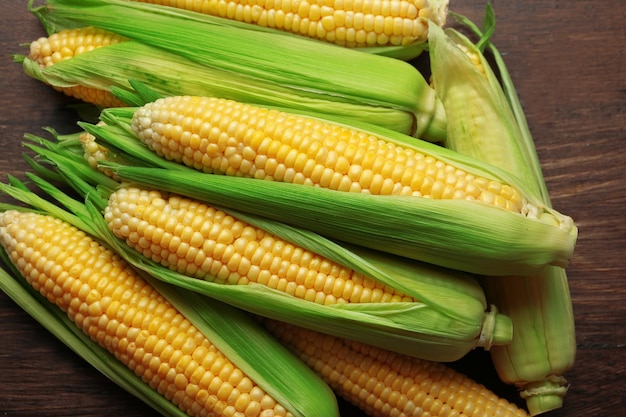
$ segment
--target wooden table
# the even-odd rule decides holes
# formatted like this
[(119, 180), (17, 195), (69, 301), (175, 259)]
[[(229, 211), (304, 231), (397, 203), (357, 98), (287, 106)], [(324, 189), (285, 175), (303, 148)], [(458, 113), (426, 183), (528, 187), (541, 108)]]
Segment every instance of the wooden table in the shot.
[[(574, 218), (581, 230), (577, 248), (568, 271), (577, 327), (578, 356), (575, 366), (567, 375), (571, 387), (562, 409), (548, 414), (554, 417), (623, 415), (626, 411), (626, 329), (626, 284), (623, 265), (626, 260), (626, 48), (624, 8), (606, 0), (496, 1), (498, 24), (494, 41), (504, 54), (527, 114), (529, 124), (535, 138), (554, 206)], [(92, 369), (48, 333), (4, 295), (0, 293), (0, 416), (142, 416), (153, 415), (152, 411)], [(11, 62), (10, 54), (24, 51), (19, 45), (33, 40), (44, 33), (36, 19), (27, 12), (26, 0), (5, 3), (0, 22), (0, 87), (2, 108), (0, 114), (0, 173), (21, 176), (26, 167), (21, 158), (21, 138), (24, 133), (42, 134), (41, 127), (50, 125), (63, 133), (75, 132), (76, 113), (66, 107), (70, 100), (22, 74), (20, 66)], [(477, 350), (455, 365), (506, 398), (519, 402), (515, 390), (498, 382), (486, 354)], [(481, 22), (484, 0), (453, 1), (454, 10), (467, 15), (477, 22)], [(342, 404), (344, 416), (357, 416), (362, 414)]]

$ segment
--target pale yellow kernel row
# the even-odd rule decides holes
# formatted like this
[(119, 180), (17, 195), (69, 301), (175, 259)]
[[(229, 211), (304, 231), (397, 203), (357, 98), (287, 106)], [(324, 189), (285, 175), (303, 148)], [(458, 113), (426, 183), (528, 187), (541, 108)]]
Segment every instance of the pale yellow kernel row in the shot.
[(60, 307), (74, 323), (95, 341), (108, 350), (153, 388), (191, 415), (196, 416), (222, 415), (227, 416), (292, 416), (286, 410), (245, 375), (152, 287), (127, 266), (118, 256), (75, 228), (55, 218), (28, 212), (7, 211), (0, 214), (0, 241), (12, 261), (31, 285), (50, 301)]
[(215, 282), (234, 285), (245, 285), (252, 282), (261, 284), (304, 300), (321, 304), (411, 301), (416, 301), (379, 282), (338, 264), (310, 251), (294, 245), (218, 210), (190, 199), (158, 192), (127, 187), (118, 190), (111, 195), (105, 213), (105, 218), (114, 233), (143, 255), (172, 269), (200, 279), (209, 279)]
[(527, 417), (527, 412), (499, 397), (486, 388), (444, 364), (410, 357), (369, 345), (338, 338), (288, 324), (270, 320), (262, 320), (269, 331), (302, 360), (318, 373), (338, 394), (373, 417), (389, 417), (447, 416), (468, 417), (472, 416), (493, 417)]
[(195, 169), (231, 175), (317, 186), (342, 191), (368, 193), (379, 195), (407, 195), (440, 199), (461, 199), (476, 200), (519, 212), (524, 204), (520, 192), (505, 184), (475, 176), (432, 157), (366, 133), (315, 119), (297, 116), (222, 99), (184, 96), (161, 99), (138, 109), (134, 115), (132, 125), (139, 138), (157, 153), (171, 160), (181, 162)]
[(124, 37), (113, 33), (92, 27), (85, 27), (76, 29), (64, 29), (47, 37), (41, 37), (31, 43), (29, 58), (39, 63), (40, 67), (46, 67), (100, 47), (110, 45), (124, 41)]
[(217, 0), (202, 0), (191, 2), (172, 0), (141, 0), (141, 1), (176, 7), (225, 18), (272, 28), (351, 47), (357, 47), (379, 45), (402, 45), (418, 41), (425, 41), (427, 37), (427, 24), (425, 20), (431, 15), (427, 0), (374, 0), (370, 1), (354, 0), (248, 0), (237, 1)]

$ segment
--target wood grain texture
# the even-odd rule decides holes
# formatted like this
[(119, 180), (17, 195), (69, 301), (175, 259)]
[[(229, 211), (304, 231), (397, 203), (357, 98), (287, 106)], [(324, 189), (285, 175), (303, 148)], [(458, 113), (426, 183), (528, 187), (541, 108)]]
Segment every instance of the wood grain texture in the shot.
[[(562, 409), (548, 414), (552, 417), (623, 415), (626, 411), (626, 329), (626, 284), (623, 264), (626, 256), (626, 73), (624, 9), (612, 2), (601, 0), (547, 0), (534, 1), (494, 2), (498, 23), (494, 41), (504, 55), (527, 115), (555, 207), (573, 217), (580, 229), (578, 244), (568, 272), (577, 328), (578, 355), (575, 366), (567, 375), (571, 387)], [(155, 413), (99, 374), (43, 329), (6, 296), (0, 293), (0, 416), (149, 416)], [(26, 52), (20, 45), (44, 34), (36, 19), (29, 14), (25, 0), (6, 2), (0, 19), (0, 145), (0, 174), (22, 176), (26, 166), (21, 159), (23, 133), (42, 133), (41, 127), (50, 126), (65, 134), (75, 131), (76, 115), (68, 106), (70, 100), (24, 75), (20, 66), (12, 62), (10, 54)], [(515, 390), (499, 382), (485, 352), (476, 351), (453, 365), (505, 397), (519, 403)], [(482, 19), (484, 0), (452, 1), (452, 8), (478, 22)], [(342, 403), (342, 416), (362, 416), (358, 411)]]

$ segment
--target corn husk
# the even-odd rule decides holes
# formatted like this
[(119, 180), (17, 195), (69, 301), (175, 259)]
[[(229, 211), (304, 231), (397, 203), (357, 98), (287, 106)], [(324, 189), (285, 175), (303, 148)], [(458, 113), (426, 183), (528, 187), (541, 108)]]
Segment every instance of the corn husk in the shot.
[[(532, 137), (505, 64), (494, 45), (486, 42), (494, 55), (503, 81), (501, 85), (482, 52), (465, 35), (453, 30), (432, 29), (430, 33), (431, 61), (434, 85), (446, 108), (450, 123), (449, 133), (445, 145), (450, 148), (506, 169), (515, 175), (549, 207), (550, 199)], [(491, 353), (496, 369), (502, 380), (519, 388), (531, 415), (536, 415), (561, 407), (567, 390), (567, 381), (563, 376), (574, 364), (576, 348), (574, 319), (566, 272), (563, 268), (551, 267), (529, 277), (512, 276), (501, 279), (485, 278), (484, 284), (490, 300), (495, 301), (512, 317), (515, 336), (511, 345), (492, 349)], [(479, 109), (480, 117), (468, 114), (468, 109)], [(478, 62), (483, 71), (478, 70), (468, 53)], [(451, 128), (463, 125), (464, 130)], [(466, 24), (472, 23), (463, 18)]]

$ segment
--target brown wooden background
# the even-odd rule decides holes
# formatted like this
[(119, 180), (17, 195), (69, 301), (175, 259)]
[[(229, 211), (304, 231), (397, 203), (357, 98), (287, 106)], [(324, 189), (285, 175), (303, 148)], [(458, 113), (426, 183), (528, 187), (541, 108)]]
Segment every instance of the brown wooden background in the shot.
[[(625, 7), (618, 2), (603, 0), (494, 1), (498, 24), (494, 41), (505, 57), (526, 111), (556, 208), (572, 216), (579, 226), (580, 236), (576, 252), (568, 271), (577, 325), (578, 356), (575, 366), (567, 375), (571, 385), (563, 408), (548, 415), (555, 417), (572, 416), (619, 416), (626, 412), (626, 305), (625, 263), (626, 259), (626, 64)], [(147, 416), (155, 413), (92, 369), (44, 330), (7, 297), (0, 293), (0, 416)], [(38, 23), (27, 11), (26, 0), (3, 2), (3, 12), (0, 17), (0, 173), (21, 176), (26, 167), (21, 158), (21, 138), (24, 133), (43, 133), (40, 127), (51, 126), (63, 133), (74, 132), (75, 113), (67, 108), (68, 99), (22, 74), (20, 66), (11, 61), (11, 54), (26, 51), (18, 46), (44, 34)], [(474, 352), (455, 365), (503, 396), (518, 401), (515, 390), (498, 383), (485, 352)], [(451, 8), (481, 22), (485, 0), (453, 1)], [(361, 416), (358, 411), (343, 405), (343, 416)]]

